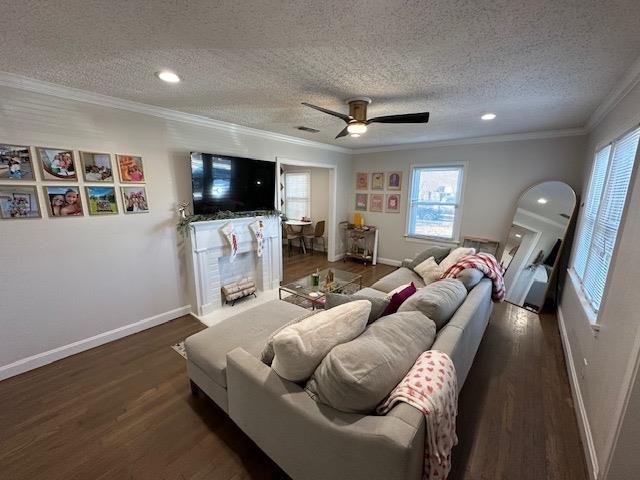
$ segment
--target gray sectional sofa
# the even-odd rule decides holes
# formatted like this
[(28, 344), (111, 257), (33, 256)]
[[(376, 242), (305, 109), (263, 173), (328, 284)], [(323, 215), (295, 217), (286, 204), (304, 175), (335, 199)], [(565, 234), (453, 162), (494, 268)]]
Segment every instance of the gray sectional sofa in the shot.
[[(194, 391), (203, 391), (219, 405), (242, 430), (292, 478), (308, 480), (346, 479), (353, 480), (418, 480), (422, 478), (425, 430), (425, 420), (418, 410), (404, 403), (398, 404), (387, 416), (365, 415), (342, 412), (314, 401), (301, 385), (283, 379), (258, 358), (273, 330), (308, 312), (303, 308), (278, 299), (241, 313), (190, 337), (185, 342), (188, 361), (188, 372)], [(448, 323), (439, 330), (432, 348), (447, 353), (454, 362), (458, 378), (458, 389), (462, 388), (485, 330), (492, 308), (490, 279), (483, 278), (469, 293)], [(425, 284), (410, 268), (401, 267), (360, 293), (371, 296), (383, 296), (394, 288), (411, 281), (419, 287)]]

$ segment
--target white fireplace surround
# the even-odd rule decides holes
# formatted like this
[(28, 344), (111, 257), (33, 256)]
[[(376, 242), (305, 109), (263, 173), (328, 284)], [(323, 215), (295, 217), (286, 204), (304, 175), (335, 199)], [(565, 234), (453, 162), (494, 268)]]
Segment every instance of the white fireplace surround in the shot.
[[(221, 287), (243, 276), (252, 277), (255, 281), (258, 292), (278, 288), (281, 274), (281, 230), (279, 217), (247, 217), (243, 218), (198, 222), (191, 223), (190, 240), (196, 298), (194, 313), (199, 316), (206, 315), (222, 308), (223, 302)], [(235, 263), (229, 263), (231, 249), (226, 238), (220, 230), (227, 222), (232, 224), (238, 240), (238, 251)], [(264, 242), (261, 258), (257, 254), (257, 241), (248, 226), (257, 219), (262, 219), (264, 226)], [(229, 269), (237, 262), (238, 269)], [(226, 271), (230, 278), (222, 278)]]

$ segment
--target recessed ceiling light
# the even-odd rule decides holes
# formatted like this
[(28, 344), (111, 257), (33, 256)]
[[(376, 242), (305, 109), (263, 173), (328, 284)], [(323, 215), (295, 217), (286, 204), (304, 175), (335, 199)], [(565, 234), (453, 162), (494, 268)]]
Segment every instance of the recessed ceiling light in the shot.
[(168, 83), (177, 83), (181, 81), (180, 77), (176, 74), (173, 72), (166, 70), (165, 70), (158, 72), (156, 75), (162, 80)]
[(359, 133), (354, 133), (349, 135), (351, 136), (349, 137), (356, 138), (357, 138), (361, 136)]
[(486, 113), (481, 116), (481, 119), (486, 121), (495, 119), (496, 118), (496, 114), (492, 113)]
[(516, 238), (520, 238), (523, 236), (520, 234), (516, 233), (515, 236)]
[(543, 198), (539, 198), (537, 201), (537, 203), (541, 204), (545, 204), (549, 201), (547, 199)]

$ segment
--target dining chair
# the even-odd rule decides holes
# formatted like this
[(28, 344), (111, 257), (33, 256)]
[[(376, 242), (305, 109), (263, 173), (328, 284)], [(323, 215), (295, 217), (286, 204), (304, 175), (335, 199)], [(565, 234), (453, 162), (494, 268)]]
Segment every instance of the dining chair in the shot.
[(308, 232), (304, 234), (304, 239), (309, 240), (310, 246), (310, 251), (312, 255), (314, 250), (313, 243), (314, 245), (314, 240), (318, 240), (322, 239), (323, 251), (326, 254), (326, 241), (324, 236), (325, 228), (325, 220), (316, 222), (315, 228), (312, 232)]
[(285, 224), (284, 227), (284, 237), (287, 241), (288, 245), (288, 253), (291, 257), (292, 246), (293, 246), (292, 242), (297, 239), (299, 243), (300, 250), (302, 250), (302, 242), (304, 241), (303, 237), (300, 233), (295, 231), (291, 225)]

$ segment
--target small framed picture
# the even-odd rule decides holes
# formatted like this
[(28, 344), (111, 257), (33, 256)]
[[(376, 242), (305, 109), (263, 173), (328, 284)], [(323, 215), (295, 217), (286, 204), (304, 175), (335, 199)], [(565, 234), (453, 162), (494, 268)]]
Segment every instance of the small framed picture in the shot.
[(368, 173), (364, 172), (357, 172), (356, 175), (356, 190), (368, 190)]
[(35, 180), (30, 150), (29, 146), (21, 146), (0, 144), (0, 180)]
[(385, 211), (388, 213), (398, 213), (400, 210), (400, 194), (386, 194), (386, 207)]
[(390, 190), (401, 190), (402, 180), (402, 172), (400, 171), (396, 171), (394, 172), (390, 172), (388, 176), (388, 180), (387, 189)]
[(70, 181), (77, 181), (77, 171), (73, 151), (69, 150), (55, 149), (43, 147), (37, 147), (36, 152), (40, 163), (43, 180)]
[(35, 186), (5, 185), (0, 185), (0, 219), (18, 219), (41, 218), (41, 215), (36, 188)]
[(83, 216), (82, 202), (78, 186), (43, 186), (49, 217), (63, 217), (72, 216), (76, 217)]
[(149, 210), (147, 200), (146, 190), (144, 186), (132, 186), (130, 187), (121, 187), (123, 206), (124, 213), (128, 214), (135, 213), (147, 213)]
[(120, 180), (124, 183), (145, 183), (145, 178), (142, 157), (129, 155), (118, 155), (116, 156)]
[(360, 211), (366, 211), (368, 206), (368, 194), (358, 193), (356, 193), (355, 206), (355, 210)]
[(110, 154), (106, 153), (97, 153), (80, 151), (79, 153), (81, 166), (84, 176), (84, 180), (87, 182), (113, 182), (114, 180)]
[(384, 195), (382, 194), (373, 194), (371, 195), (370, 204), (370, 211), (373, 212), (383, 212), (384, 200)]
[(109, 186), (90, 186), (86, 188), (86, 192), (89, 215), (103, 215), (118, 214), (118, 208), (116, 198), (115, 187)]
[(382, 172), (375, 172), (373, 173), (372, 174), (372, 182), (371, 189), (374, 190), (384, 190), (384, 186), (385, 174)]

